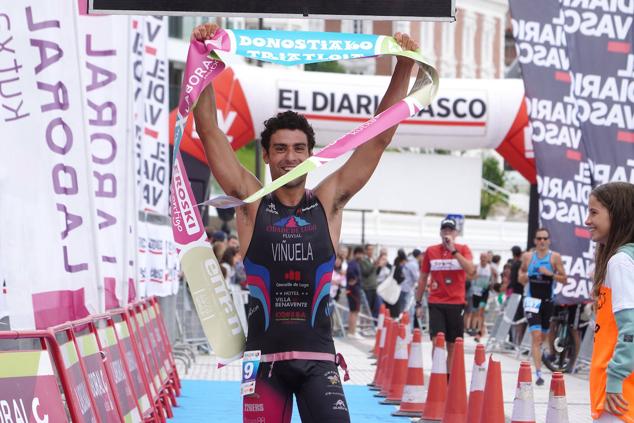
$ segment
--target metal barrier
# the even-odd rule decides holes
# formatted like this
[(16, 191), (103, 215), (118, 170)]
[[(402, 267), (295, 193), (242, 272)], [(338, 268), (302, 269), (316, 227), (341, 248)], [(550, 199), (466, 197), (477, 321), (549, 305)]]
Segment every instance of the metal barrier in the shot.
[[(103, 361), (104, 356), (98, 346), (96, 330), (89, 318), (65, 323), (51, 328), (60, 346), (62, 354), (63, 365), (67, 373), (80, 408), (82, 421), (90, 422), (95, 421), (109, 422), (114, 421), (123, 421), (123, 414), (118, 396), (113, 386), (112, 376)], [(86, 399), (90, 400), (91, 405), (89, 408)]]
[(125, 353), (121, 343), (116, 334), (114, 323), (108, 314), (93, 317), (92, 321), (97, 330), (97, 338), (98, 346), (104, 357), (104, 362), (109, 372), (111, 383), (118, 395), (119, 401), (125, 422), (139, 422), (143, 421), (144, 410), (139, 401), (140, 396), (136, 392), (138, 388), (135, 386), (131, 372), (125, 358)]
[[(333, 336), (346, 336), (347, 332), (348, 324), (349, 307), (347, 301), (347, 297), (344, 295), (340, 295), (338, 301), (330, 300), (333, 307), (332, 317), (331, 315), (333, 330)], [(357, 329), (365, 336), (373, 336), (376, 332), (376, 323), (379, 321), (373, 317), (365, 293), (361, 289), (361, 300), (360, 311), (358, 317)]]
[(156, 394), (148, 380), (148, 376), (145, 369), (140, 360), (140, 355), (134, 339), (131, 336), (129, 328), (125, 318), (126, 311), (122, 309), (110, 311), (110, 318), (122, 351), (125, 365), (131, 378), (135, 394), (143, 416), (144, 421), (163, 422), (165, 418), (161, 401), (155, 400)]
[[(17, 410), (10, 421), (65, 421), (98, 423), (115, 421), (136, 423), (145, 422), (165, 422), (166, 416), (171, 418), (171, 406), (176, 404), (176, 397), (180, 391), (180, 383), (171, 348), (156, 299), (152, 298), (141, 301), (123, 309), (113, 310), (104, 314), (91, 316), (38, 331), (0, 331), (0, 341), (27, 339), (38, 340), (42, 349), (38, 351), (26, 350), (0, 352), (3, 363), (33, 363), (17, 366), (15, 370), (5, 366), (0, 371), (0, 390), (12, 378), (19, 377), (30, 392), (20, 396), (33, 401), (28, 408), (32, 413), (31, 417), (25, 414), (26, 407)], [(3, 389), (2, 398), (9, 398), (13, 390)], [(37, 394), (42, 397), (41, 387), (46, 387), (45, 400), (41, 402)], [(26, 377), (38, 378), (31, 383), (26, 381)], [(59, 392), (56, 374), (63, 390)], [(60, 393), (57, 398), (53, 391)], [(51, 364), (49, 352), (53, 359)]]
[(527, 329), (524, 333), (520, 346), (516, 346), (516, 358), (518, 358), (522, 355), (524, 354), (528, 354), (530, 355), (532, 348), (532, 338), (531, 331)]
[[(21, 399), (31, 396), (31, 410), (48, 416), (51, 421), (65, 421), (82, 422), (79, 404), (74, 397), (69, 377), (62, 363), (62, 354), (59, 346), (52, 331), (48, 330), (38, 330), (34, 331), (0, 331), (0, 341), (27, 339), (39, 340), (41, 351), (9, 350), (0, 352), (0, 358), (9, 365), (15, 361), (16, 366), (6, 367), (0, 374), (0, 383), (5, 373), (11, 371), (7, 376), (13, 385), (8, 388), (15, 392), (15, 378), (19, 376), (24, 382), (26, 378), (36, 378), (37, 383), (32, 385), (36, 387)], [(19, 372), (26, 367), (34, 367), (35, 372)], [(57, 374), (62, 388), (60, 392), (55, 374)], [(28, 416), (24, 416), (23, 421), (33, 421)], [(41, 401), (39, 396), (46, 397), (46, 401)], [(9, 396), (4, 394), (3, 399)], [(92, 406), (92, 402), (87, 406)], [(62, 394), (65, 400), (62, 400)]]
[(506, 302), (502, 312), (497, 317), (490, 332), (490, 336), (487, 341), (486, 350), (491, 351), (507, 347), (517, 348), (515, 344), (508, 341), (508, 335), (510, 330), (514, 323), (514, 318), (522, 297), (520, 294), (514, 293)]
[(592, 358), (594, 341), (595, 325), (595, 320), (589, 321), (584, 334), (581, 342), (580, 349), (575, 366), (574, 372), (588, 371)]
[(155, 377), (158, 378), (159, 385), (166, 395), (170, 400), (172, 406), (177, 406), (175, 384), (171, 377), (171, 364), (165, 353), (162, 343), (162, 338), (155, 324), (155, 319), (151, 319), (147, 308), (148, 304), (143, 302), (138, 302), (132, 306), (135, 312), (141, 335), (145, 342), (152, 363), (151, 367), (154, 372)]
[(176, 391), (176, 395), (180, 397), (180, 392), (181, 384), (174, 358), (174, 352), (172, 348), (162, 315), (160, 306), (156, 298), (157, 297), (151, 297), (147, 306), (151, 321), (154, 323), (156, 336), (160, 343), (162, 348), (162, 355), (169, 365), (169, 375)]
[(189, 345), (209, 353), (212, 351), (204, 332), (197, 313), (195, 309), (188, 285), (182, 280), (177, 299), (176, 315), (178, 332), (176, 341), (177, 345)]

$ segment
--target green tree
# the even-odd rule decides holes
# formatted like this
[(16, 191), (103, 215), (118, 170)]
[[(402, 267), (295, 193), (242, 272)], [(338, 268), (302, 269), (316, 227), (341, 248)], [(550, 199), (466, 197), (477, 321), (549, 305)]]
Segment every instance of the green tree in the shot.
[(336, 61), (330, 61), (328, 62), (321, 62), (306, 64), (304, 68), (307, 71), (321, 72), (338, 73), (346, 73), (345, 68), (341, 64)]
[[(498, 161), (493, 157), (488, 157), (483, 160), (482, 167), (482, 178), (502, 188), (503, 188), (505, 183), (503, 171), (500, 167)], [(505, 202), (502, 194), (488, 192), (483, 189), (481, 192), (481, 210), (480, 217), (484, 219), (486, 218), (494, 205)]]
[(246, 145), (236, 151), (237, 158), (244, 167), (252, 173), (255, 174), (255, 162), (256, 164), (255, 155), (255, 141), (251, 141)]

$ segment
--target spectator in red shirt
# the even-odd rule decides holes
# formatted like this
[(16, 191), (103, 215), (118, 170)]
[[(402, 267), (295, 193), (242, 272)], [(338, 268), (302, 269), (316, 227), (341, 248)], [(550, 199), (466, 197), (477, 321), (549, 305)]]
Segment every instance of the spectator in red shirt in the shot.
[(448, 355), (447, 360), (449, 372), (452, 358), (454, 342), (458, 337), (463, 337), (464, 327), (463, 314), (466, 300), (465, 295), (465, 285), (467, 278), (473, 279), (477, 271), (472, 261), (472, 253), (468, 246), (454, 243), (458, 233), (455, 220), (447, 218), (442, 220), (440, 232), (442, 243), (427, 248), (421, 267), (421, 273), (416, 294), (416, 312), (419, 318), (422, 314), (422, 298), (427, 286), (428, 279), (430, 280), (429, 295), (429, 315), (430, 333), (433, 343), (438, 332), (443, 332), (446, 338)]

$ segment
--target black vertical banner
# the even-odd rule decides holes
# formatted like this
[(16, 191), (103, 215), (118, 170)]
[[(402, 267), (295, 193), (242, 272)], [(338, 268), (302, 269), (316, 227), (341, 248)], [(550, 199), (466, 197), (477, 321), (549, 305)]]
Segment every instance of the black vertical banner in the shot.
[(551, 232), (553, 250), (561, 252), (568, 277), (568, 285), (557, 287), (557, 301), (564, 304), (582, 302), (589, 297), (594, 248), (584, 224), (587, 213), (588, 196), (593, 187), (610, 181), (626, 181), (634, 184), (634, 52), (633, 48), (634, 0), (510, 0), (513, 32), (524, 81), (538, 175), (539, 211), (541, 224)]

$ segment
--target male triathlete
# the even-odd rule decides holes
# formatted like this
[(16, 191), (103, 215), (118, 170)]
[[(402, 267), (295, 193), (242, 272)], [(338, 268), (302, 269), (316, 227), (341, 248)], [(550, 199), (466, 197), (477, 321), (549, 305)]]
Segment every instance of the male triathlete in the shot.
[[(312, 191), (305, 188), (306, 176), (298, 178), (257, 202), (240, 207), (236, 214), (237, 226), (251, 294), (249, 300), (247, 350), (260, 350), (263, 356), (258, 372), (254, 394), (244, 397), (243, 418), (245, 422), (290, 422), (293, 393), (303, 422), (349, 422), (348, 408), (335, 363), (335, 349), (332, 337), (328, 293), (342, 221), (342, 212), (345, 205), (368, 181), (396, 130), (396, 125), (358, 148), (344, 165), (327, 177)], [(214, 93), (210, 83), (200, 96), (194, 112), (197, 130), (202, 140), (212, 173), (226, 194), (242, 199), (259, 190), (262, 184), (239, 163), (225, 135), (218, 126)], [(285, 174), (311, 156), (315, 142), (313, 130), (304, 117), (290, 110), (267, 120), (261, 136), (264, 160), (269, 166), (273, 180)], [(398, 56), (391, 82), (376, 112), (381, 112), (406, 96), (414, 61)], [(214, 24), (205, 24), (194, 28), (192, 37), (200, 41), (211, 38), (219, 27)], [(415, 50), (419, 47), (408, 35), (397, 33), (394, 37), (404, 49)]]
[(544, 381), (542, 377), (541, 368), (542, 343), (549, 330), (551, 317), (553, 312), (553, 300), (554, 282), (565, 283), (567, 279), (560, 254), (550, 250), (550, 238), (549, 231), (544, 228), (538, 228), (535, 233), (534, 241), (536, 246), (534, 250), (524, 253), (518, 279), (521, 284), (528, 287), (525, 292), (524, 304), (524, 311), (532, 340), (532, 355), (536, 371), (536, 385), (543, 385)]
[(455, 220), (448, 218), (441, 221), (440, 232), (442, 243), (428, 247), (425, 253), (421, 267), (421, 273), (416, 294), (416, 313), (419, 318), (422, 314), (422, 298), (426, 288), (428, 276), (430, 280), (429, 295), (428, 299), (430, 332), (434, 345), (436, 335), (440, 332), (444, 333), (446, 338), (448, 355), (447, 360), (449, 371), (453, 353), (454, 341), (459, 337), (463, 337), (464, 327), (465, 288), (466, 278), (474, 279), (476, 270), (472, 260), (472, 253), (468, 246), (455, 243), (458, 232)]

